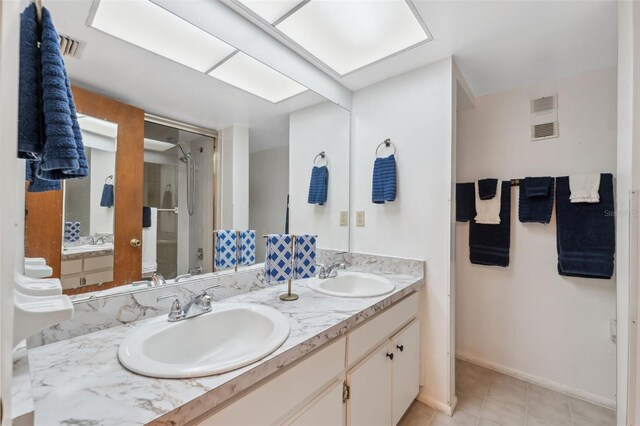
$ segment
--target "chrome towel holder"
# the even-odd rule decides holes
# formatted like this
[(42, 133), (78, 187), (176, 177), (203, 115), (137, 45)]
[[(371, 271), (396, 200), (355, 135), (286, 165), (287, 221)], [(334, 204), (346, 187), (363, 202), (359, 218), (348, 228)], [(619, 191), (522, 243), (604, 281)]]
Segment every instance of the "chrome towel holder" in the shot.
[(395, 155), (397, 151), (397, 148), (395, 144), (390, 141), (392, 140), (388, 139), (386, 139), (378, 145), (375, 152), (376, 159), (378, 156), (379, 150), (383, 145), (388, 148), (391, 147), (393, 148), (393, 153), (390, 155)]
[[(328, 160), (326, 157), (326, 152), (324, 151), (322, 151), (314, 157), (313, 164), (315, 166), (327, 166), (328, 164)], [(320, 157), (320, 161), (324, 160), (324, 164), (318, 163), (317, 162)]]

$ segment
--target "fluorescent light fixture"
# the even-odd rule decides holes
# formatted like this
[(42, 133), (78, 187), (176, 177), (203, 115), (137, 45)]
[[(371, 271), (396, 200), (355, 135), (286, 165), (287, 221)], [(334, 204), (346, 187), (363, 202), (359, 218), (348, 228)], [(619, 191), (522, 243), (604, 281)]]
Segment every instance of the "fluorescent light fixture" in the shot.
[(343, 75), (406, 49), (429, 39), (429, 35), (405, 0), (353, 0), (333, 1), (311, 0), (278, 24), (276, 28), (304, 49), (341, 75)]
[(242, 0), (241, 3), (252, 11), (252, 12), (266, 21), (272, 24), (285, 15), (304, 0)]
[(147, 0), (100, 0), (91, 24), (92, 27), (137, 46), (204, 73), (236, 50), (235, 49), (208, 33), (151, 2)]
[(165, 142), (153, 139), (148, 138), (144, 138), (144, 149), (147, 150), (157, 152), (163, 152), (175, 147), (178, 145), (171, 143)]
[(281, 101), (307, 90), (305, 87), (244, 53), (239, 51), (208, 74), (214, 77), (238, 88), (274, 103)]

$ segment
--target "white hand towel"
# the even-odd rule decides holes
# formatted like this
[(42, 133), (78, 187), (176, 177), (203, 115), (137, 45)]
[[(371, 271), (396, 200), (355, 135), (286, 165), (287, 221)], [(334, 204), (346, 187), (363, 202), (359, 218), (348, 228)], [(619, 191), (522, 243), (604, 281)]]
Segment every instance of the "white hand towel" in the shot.
[(479, 196), (479, 191), (478, 182), (475, 182), (475, 197), (476, 211), (475, 222), (481, 224), (500, 224), (501, 192), (501, 182), (498, 178), (497, 185), (496, 194), (493, 198), (486, 200), (481, 200)]
[(148, 274), (157, 271), (157, 228), (158, 230), (157, 221), (158, 217), (157, 212), (157, 208), (150, 208), (151, 214), (151, 226), (146, 228), (142, 227), (142, 274)]
[(600, 173), (595, 174), (587, 174), (573, 175), (569, 176), (570, 196), (570, 203), (599, 203), (600, 201), (599, 191), (600, 183)]

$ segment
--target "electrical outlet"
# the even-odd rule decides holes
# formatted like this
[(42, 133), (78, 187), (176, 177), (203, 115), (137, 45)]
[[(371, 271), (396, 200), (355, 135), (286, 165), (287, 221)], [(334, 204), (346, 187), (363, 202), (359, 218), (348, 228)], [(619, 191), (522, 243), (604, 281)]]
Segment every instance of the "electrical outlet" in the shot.
[(364, 227), (365, 225), (365, 212), (363, 211), (357, 211), (356, 214), (356, 226), (360, 227)]
[(348, 226), (349, 219), (347, 211), (341, 211), (340, 214), (340, 226)]

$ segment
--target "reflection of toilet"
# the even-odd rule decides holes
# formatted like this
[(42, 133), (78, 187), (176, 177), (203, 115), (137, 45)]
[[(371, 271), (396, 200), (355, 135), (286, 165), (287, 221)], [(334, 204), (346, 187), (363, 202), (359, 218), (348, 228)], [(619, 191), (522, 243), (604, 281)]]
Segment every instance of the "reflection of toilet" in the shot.
[(38, 296), (50, 296), (62, 294), (62, 288), (60, 280), (56, 278), (38, 279), (30, 278), (20, 274), (15, 274), (15, 281), (16, 289), (25, 295)]
[(40, 265), (46, 265), (46, 260), (43, 258), (38, 257), (36, 258), (28, 258), (28, 257), (24, 259), (24, 262), (25, 266)]
[(14, 289), (14, 331), (13, 342), (14, 346), (37, 331), (73, 318), (74, 310), (73, 306), (68, 296), (64, 295), (46, 296), (36, 296), (26, 295)]
[(25, 264), (25, 275), (30, 278), (46, 278), (50, 277), (53, 273), (53, 271), (51, 267), (47, 265), (29, 265)]

